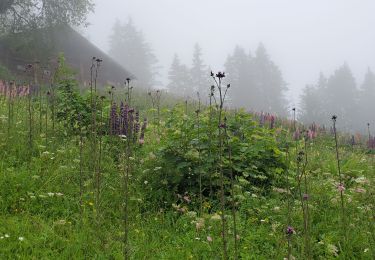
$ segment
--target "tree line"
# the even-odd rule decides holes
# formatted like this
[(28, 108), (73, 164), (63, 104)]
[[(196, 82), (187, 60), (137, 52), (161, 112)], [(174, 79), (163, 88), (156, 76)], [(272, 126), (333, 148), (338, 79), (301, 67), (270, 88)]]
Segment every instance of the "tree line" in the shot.
[[(287, 102), (285, 98), (286, 85), (281, 72), (277, 65), (272, 61), (263, 44), (260, 44), (254, 54), (248, 53), (240, 46), (235, 47), (232, 54), (227, 57), (224, 67), (227, 76), (226, 81), (231, 84), (230, 101), (230, 105), (237, 107), (243, 107), (249, 110), (253, 110), (269, 112), (283, 115), (287, 115)], [(148, 88), (154, 86), (157, 82), (158, 70), (157, 59), (150, 46), (146, 41), (141, 31), (137, 30), (133, 22), (130, 20), (124, 24), (117, 21), (113, 27), (110, 39), (110, 55), (122, 65), (132, 71), (138, 78), (141, 86)], [(210, 68), (205, 63), (202, 58), (203, 54), (202, 49), (198, 43), (194, 45), (191, 66), (187, 66), (182, 62), (177, 54), (174, 55), (168, 73), (168, 81), (167, 85), (168, 91), (183, 97), (197, 98), (197, 92), (201, 98), (207, 100), (210, 90)]]
[(369, 67), (364, 78), (363, 82), (357, 85), (356, 81), (348, 65), (345, 63), (333, 72), (331, 76), (327, 77), (321, 73), (316, 84), (308, 85), (304, 88), (301, 98), (299, 117), (302, 122), (309, 123), (313, 122), (328, 125), (330, 124), (331, 115), (334, 114), (338, 116), (341, 128), (347, 130), (366, 130), (368, 123), (375, 126), (375, 119), (373, 113), (375, 110), (375, 75)]

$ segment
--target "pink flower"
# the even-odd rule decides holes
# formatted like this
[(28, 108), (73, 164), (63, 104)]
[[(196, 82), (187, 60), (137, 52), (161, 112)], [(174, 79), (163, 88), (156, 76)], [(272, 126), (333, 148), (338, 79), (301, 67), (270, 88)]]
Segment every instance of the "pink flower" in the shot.
[(182, 198), (188, 203), (189, 203), (191, 202), (191, 198), (190, 200), (189, 196), (186, 195)]
[(357, 188), (356, 187), (355, 192), (360, 193), (366, 193), (366, 190), (362, 188)]
[(213, 240), (211, 236), (207, 236), (207, 240), (208, 242), (212, 242)]
[(337, 186), (337, 190), (341, 192), (345, 191), (345, 188), (343, 184), (341, 183)]

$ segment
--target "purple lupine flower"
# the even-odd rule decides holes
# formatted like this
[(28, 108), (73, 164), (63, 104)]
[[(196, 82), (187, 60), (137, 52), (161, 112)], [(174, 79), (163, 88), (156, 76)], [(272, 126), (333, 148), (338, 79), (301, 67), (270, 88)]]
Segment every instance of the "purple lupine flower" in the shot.
[(110, 112), (110, 134), (114, 135), (117, 134), (117, 123), (118, 119), (117, 112), (117, 106), (115, 102), (112, 105)]
[(270, 118), (270, 129), (273, 129), (275, 124), (275, 116), (271, 115)]
[(141, 129), (139, 143), (142, 145), (144, 142), (145, 131), (147, 127), (147, 118), (144, 118), (143, 123)]
[(123, 102), (122, 100), (120, 104), (119, 115), (119, 129), (120, 127), (119, 131), (121, 135), (126, 135), (126, 133), (124, 133), (124, 129), (125, 125), (124, 118), (127, 117), (123, 114), (127, 111), (125, 111), (125, 107)]
[(371, 149), (375, 149), (375, 137), (370, 137), (368, 141), (368, 148)]
[(129, 114), (129, 108), (127, 104), (125, 104), (124, 109), (122, 112), (122, 114), (120, 115), (122, 119), (123, 124), (122, 127), (122, 134), (128, 136)]
[(293, 134), (293, 140), (295, 140), (295, 141), (300, 139), (300, 131), (297, 129)]
[(136, 142), (136, 140), (137, 140), (140, 129), (139, 111), (136, 111), (135, 115), (134, 130), (133, 129), (134, 133), (133, 138), (134, 140), (132, 141)]
[(136, 111), (132, 108), (131, 107), (128, 111), (127, 129), (127, 133), (129, 137), (130, 139), (133, 133), (134, 121), (134, 113)]

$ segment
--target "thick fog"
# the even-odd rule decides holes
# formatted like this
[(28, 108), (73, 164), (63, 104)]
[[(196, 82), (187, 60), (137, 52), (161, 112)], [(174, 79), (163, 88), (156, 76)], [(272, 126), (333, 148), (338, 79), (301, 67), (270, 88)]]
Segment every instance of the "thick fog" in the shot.
[(95, 14), (90, 15), (87, 33), (92, 41), (104, 50), (108, 50), (108, 37), (116, 18), (125, 21), (131, 17), (138, 29), (142, 30), (146, 39), (152, 46), (162, 68), (161, 80), (166, 83), (166, 74), (175, 53), (179, 54), (183, 62), (190, 64), (194, 44), (197, 42), (201, 45), (205, 62), (216, 70), (222, 69), (225, 59), (237, 44), (253, 51), (260, 42), (264, 44), (273, 60), (281, 70), (289, 88), (288, 97), (291, 103), (297, 102), (300, 91), (306, 84), (315, 83), (320, 72), (329, 74), (337, 67), (347, 61), (357, 80), (361, 81), (368, 65), (375, 69), (375, 34), (371, 33), (375, 20), (375, 2), (371, 0), (318, 0), (312, 1), (290, 0), (257, 0), (192, 0), (188, 1), (172, 0), (96, 0)]

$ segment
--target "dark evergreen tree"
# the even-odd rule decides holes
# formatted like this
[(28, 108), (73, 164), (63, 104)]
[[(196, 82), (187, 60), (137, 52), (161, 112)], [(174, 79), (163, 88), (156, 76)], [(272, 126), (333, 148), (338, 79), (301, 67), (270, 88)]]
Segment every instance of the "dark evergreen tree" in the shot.
[(192, 66), (190, 70), (190, 73), (192, 88), (194, 92), (199, 92), (201, 97), (204, 97), (208, 95), (210, 89), (210, 85), (208, 69), (207, 68), (204, 64), (202, 58), (202, 52), (201, 48), (198, 43), (194, 47), (193, 57), (192, 62)]
[(300, 112), (299, 117), (301, 121), (307, 124), (312, 123), (326, 124), (330, 123), (329, 111), (327, 111), (327, 106), (329, 103), (326, 93), (327, 83), (327, 79), (321, 72), (317, 85), (308, 85), (305, 87), (301, 96), (300, 108)]
[(184, 97), (191, 96), (194, 94), (191, 86), (192, 86), (190, 74), (190, 72), (187, 66), (181, 63), (179, 58), (177, 54), (175, 54), (168, 75), (169, 83), (167, 87), (171, 93)]
[(335, 114), (340, 118), (341, 128), (344, 128), (346, 130), (355, 129), (355, 119), (358, 114), (358, 102), (357, 104), (358, 92), (356, 86), (355, 80), (350, 69), (347, 64), (345, 64), (336, 70), (332, 76), (328, 79), (326, 91), (327, 102), (326, 107), (326, 111), (331, 115)]
[(375, 118), (374, 114), (375, 108), (375, 74), (368, 67), (368, 70), (365, 76), (364, 81), (361, 86), (360, 91), (359, 107), (360, 111), (359, 116), (360, 121), (358, 122), (360, 127), (361, 126), (365, 126), (366, 123), (370, 123), (371, 125), (375, 125)]
[(151, 87), (155, 84), (157, 84), (156, 77), (158, 74), (157, 59), (155, 55), (154, 55), (150, 46), (145, 40), (142, 32), (138, 31), (133, 23), (130, 19), (127, 23), (121, 25), (120, 21), (116, 21), (113, 27), (111, 36), (110, 37), (110, 47), (109, 54), (120, 64), (131, 71), (136, 76), (139, 83), (142, 87)]
[(254, 83), (254, 63), (253, 59), (250, 54), (248, 56), (244, 50), (241, 46), (236, 46), (232, 54), (228, 56), (225, 65), (225, 70), (227, 73), (227, 79), (231, 86), (230, 96), (231, 102), (234, 106), (250, 109), (256, 110), (259, 106), (258, 97), (259, 99), (259, 92)]
[(287, 107), (287, 102), (285, 98), (284, 94), (287, 89), (286, 84), (279, 69), (271, 60), (263, 44), (260, 44), (256, 51), (256, 55), (254, 60), (255, 76), (255, 87), (259, 92), (259, 99), (260, 103), (258, 109), (269, 112), (276, 113), (282, 115), (286, 115)]

